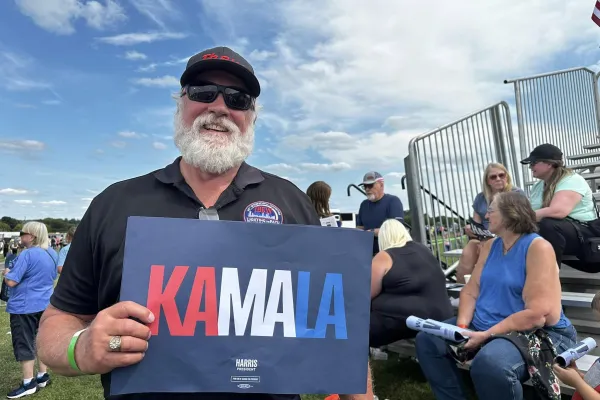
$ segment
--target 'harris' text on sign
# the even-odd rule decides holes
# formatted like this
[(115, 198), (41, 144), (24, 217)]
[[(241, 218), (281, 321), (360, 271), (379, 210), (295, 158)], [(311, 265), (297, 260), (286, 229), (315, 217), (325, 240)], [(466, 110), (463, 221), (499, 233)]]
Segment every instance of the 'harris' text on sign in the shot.
[[(243, 302), (242, 300), (237, 268), (222, 268), (220, 297), (217, 303), (216, 276), (216, 267), (197, 267), (184, 319), (181, 319), (175, 298), (190, 268), (189, 266), (176, 266), (165, 284), (165, 265), (151, 265), (147, 307), (155, 314), (155, 320), (150, 326), (153, 335), (159, 335), (160, 313), (162, 308), (171, 336), (195, 336), (197, 322), (204, 322), (204, 335), (209, 336), (229, 336), (231, 316), (233, 315), (235, 336), (244, 336), (252, 312), (250, 336), (273, 337), (276, 322), (283, 324), (283, 337), (300, 338), (326, 338), (327, 325), (334, 325), (335, 339), (347, 339), (346, 317), (345, 312), (342, 273), (327, 273), (324, 280), (319, 308), (314, 330), (307, 327), (308, 319), (310, 280), (310, 272), (299, 271), (297, 279), (297, 292), (294, 300), (292, 280), (292, 272), (287, 270), (275, 270), (267, 299), (267, 285), (268, 269), (253, 269)], [(278, 313), (280, 301), (282, 305), (282, 311)], [(199, 309), (204, 298), (203, 311)], [(333, 314), (329, 313), (333, 302)]]

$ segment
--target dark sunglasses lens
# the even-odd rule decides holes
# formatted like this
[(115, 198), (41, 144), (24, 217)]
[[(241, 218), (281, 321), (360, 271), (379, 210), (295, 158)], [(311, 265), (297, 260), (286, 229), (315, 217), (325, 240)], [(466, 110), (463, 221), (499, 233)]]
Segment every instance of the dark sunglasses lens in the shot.
[(241, 110), (247, 110), (251, 107), (252, 101), (251, 96), (247, 94), (231, 88), (225, 88), (225, 101), (227, 105), (231, 108)]
[(189, 86), (187, 89), (188, 97), (190, 100), (198, 102), (209, 103), (215, 100), (218, 94), (218, 88), (214, 85), (204, 85), (202, 86)]
[(373, 188), (373, 184), (365, 184), (364, 187), (365, 189), (369, 189)]

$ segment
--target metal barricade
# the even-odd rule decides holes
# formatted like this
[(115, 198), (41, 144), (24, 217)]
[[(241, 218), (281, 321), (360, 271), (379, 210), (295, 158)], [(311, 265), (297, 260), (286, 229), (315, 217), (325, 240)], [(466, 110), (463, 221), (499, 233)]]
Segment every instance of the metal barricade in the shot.
[(458, 120), (412, 139), (409, 145), (409, 154), (405, 161), (405, 168), (407, 179), (407, 192), (411, 214), (412, 233), (413, 239), (425, 244), (430, 243), (433, 251), (441, 262), (449, 264), (443, 256), (444, 251), (463, 248), (466, 243), (466, 237), (463, 233), (464, 222), (473, 214), (472, 203), (476, 195), (482, 191), (482, 176), (486, 165), (492, 162), (502, 163), (512, 176), (513, 184), (520, 187), (520, 178), (516, 172), (518, 171), (509, 107), (506, 102), (501, 102), (464, 117)]
[[(522, 78), (505, 80), (505, 84), (514, 83), (516, 113), (517, 117), (520, 154), (521, 159), (527, 157), (533, 148), (544, 143), (551, 143), (561, 148), (566, 158), (585, 152), (583, 146), (598, 142), (598, 138), (600, 131), (600, 121), (598, 89), (598, 77), (593, 70), (584, 67), (569, 69)], [(528, 166), (522, 166), (522, 174), (527, 192), (533, 180)], [(600, 159), (596, 157), (566, 162), (571, 165), (587, 163)]]

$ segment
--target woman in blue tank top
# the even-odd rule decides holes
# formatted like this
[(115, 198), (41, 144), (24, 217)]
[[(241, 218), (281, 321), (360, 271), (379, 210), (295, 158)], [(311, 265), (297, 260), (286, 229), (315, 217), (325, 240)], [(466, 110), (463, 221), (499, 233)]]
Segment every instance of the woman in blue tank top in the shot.
[[(541, 327), (548, 335), (559, 353), (574, 345), (576, 341), (576, 330), (562, 312), (559, 272), (552, 246), (537, 234), (536, 218), (528, 199), (522, 193), (506, 192), (495, 196), (487, 211), (489, 230), (498, 236), (484, 245), (472, 276), (461, 292), (458, 316), (446, 322), (474, 331), (464, 348), (479, 349), (472, 361), (470, 372), (478, 398), (488, 400), (499, 399), (506, 400), (523, 398), (522, 383), (530, 378), (526, 362), (518, 348), (511, 341), (502, 339), (489, 340), (491, 336), (517, 332), (529, 332)], [(417, 335), (416, 342), (417, 355), (422, 369), (438, 399), (466, 399), (455, 361), (450, 357), (446, 341), (422, 332)]]

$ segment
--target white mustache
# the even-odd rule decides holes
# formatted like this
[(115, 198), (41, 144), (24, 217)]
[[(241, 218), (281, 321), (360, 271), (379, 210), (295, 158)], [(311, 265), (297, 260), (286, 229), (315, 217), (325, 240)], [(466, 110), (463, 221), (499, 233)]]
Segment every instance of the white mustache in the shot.
[(214, 125), (235, 134), (240, 134), (239, 129), (235, 123), (225, 117), (217, 117), (212, 113), (204, 113), (197, 117), (193, 123), (192, 128), (194, 132), (199, 132), (206, 125)]

